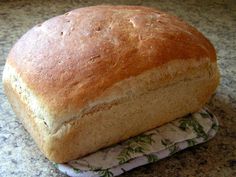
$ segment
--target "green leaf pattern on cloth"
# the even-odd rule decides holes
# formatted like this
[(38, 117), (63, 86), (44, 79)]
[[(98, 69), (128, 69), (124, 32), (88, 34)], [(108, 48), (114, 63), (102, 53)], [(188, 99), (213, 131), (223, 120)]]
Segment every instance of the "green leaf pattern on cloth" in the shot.
[(165, 145), (163, 146), (168, 147), (174, 143), (170, 141), (172, 140), (166, 139), (162, 139), (161, 141), (162, 145)]
[(179, 151), (204, 142), (214, 137), (219, 127), (217, 120), (214, 115), (205, 108), (200, 111), (186, 116), (154, 129), (145, 133), (132, 138), (122, 143), (98, 151), (83, 158), (71, 161), (66, 164), (54, 164), (54, 166), (64, 173), (70, 176), (81, 177), (108, 177), (117, 176), (136, 167), (150, 163), (152, 163), (169, 156)]
[(218, 125), (215, 123), (212, 124), (212, 129), (216, 130), (217, 132), (218, 128)]
[(124, 143), (125, 145), (124, 149), (121, 151), (117, 158), (119, 160), (119, 164), (123, 164), (132, 159), (132, 155), (135, 154), (140, 153), (144, 153), (149, 150), (149, 146), (151, 146), (151, 144), (155, 142), (152, 138), (152, 137), (154, 134), (152, 133), (150, 134), (143, 134), (139, 136), (132, 138)]
[(177, 152), (179, 151), (179, 147), (175, 144), (174, 145), (168, 148), (170, 153), (170, 155), (172, 155)]
[(90, 169), (95, 172), (100, 176), (98, 177), (113, 177), (113, 173), (110, 171), (108, 170), (110, 169), (106, 169), (99, 168), (95, 169)]
[(153, 163), (159, 160), (157, 155), (153, 154), (149, 154), (145, 155), (147, 158), (148, 163)]
[(198, 144), (192, 139), (188, 139), (190, 140), (186, 140), (188, 144), (189, 147), (194, 146), (196, 144)]
[[(204, 132), (203, 128), (199, 123), (194, 117), (191, 117), (191, 115), (189, 115), (185, 117), (180, 120), (180, 124), (179, 128), (185, 131), (185, 130), (189, 128), (193, 128), (193, 129), (197, 135), (197, 137), (201, 137), (205, 139), (206, 140), (208, 138), (206, 133)], [(205, 116), (202, 118), (206, 118), (206, 113), (202, 114), (203, 113), (199, 114), (202, 116), (203, 115)]]

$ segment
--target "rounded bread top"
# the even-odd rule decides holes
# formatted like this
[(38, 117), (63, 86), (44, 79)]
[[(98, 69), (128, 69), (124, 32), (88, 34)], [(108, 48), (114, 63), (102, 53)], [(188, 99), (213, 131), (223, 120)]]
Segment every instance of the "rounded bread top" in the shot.
[(58, 115), (78, 110), (87, 103), (91, 102), (104, 92), (108, 88), (118, 82), (130, 77), (138, 75), (150, 69), (156, 68), (173, 60), (192, 60), (209, 59), (213, 62), (217, 61), (214, 48), (208, 40), (199, 32), (193, 27), (182, 21), (176, 17), (168, 14), (148, 7), (132, 6), (93, 6), (74, 10), (67, 13), (50, 19), (41, 24), (35, 26), (19, 39), (10, 52), (7, 60), (7, 64), (14, 68), (29, 88), (44, 104), (53, 114)]

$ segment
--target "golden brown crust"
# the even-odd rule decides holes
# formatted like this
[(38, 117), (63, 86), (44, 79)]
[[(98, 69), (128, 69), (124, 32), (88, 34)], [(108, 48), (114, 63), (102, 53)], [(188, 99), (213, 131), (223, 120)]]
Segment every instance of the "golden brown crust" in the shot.
[[(211, 65), (209, 66), (203, 65), (197, 69), (201, 72), (194, 70), (189, 71), (189, 75), (178, 76), (175, 81), (156, 89), (145, 92), (137, 97), (121, 101), (116, 104), (108, 104), (108, 108), (102, 107), (96, 110), (92, 110), (86, 114), (80, 119), (76, 118), (64, 124), (55, 134), (51, 134), (41, 119), (35, 116), (33, 112), (29, 109), (29, 104), (25, 103), (24, 96), (14, 88), (9, 78), (4, 80), (4, 88), (10, 102), (14, 110), (23, 123), (25, 127), (30, 133), (46, 157), (55, 162), (60, 163), (81, 157), (87, 154), (121, 141), (153, 128), (161, 125), (191, 112), (194, 112), (201, 108), (209, 98), (218, 84), (218, 80), (217, 65)], [(143, 73), (128, 82), (134, 82), (143, 81), (143, 83), (139, 82), (140, 86), (145, 84), (144, 78), (148, 79), (150, 77), (148, 73)], [(166, 70), (166, 68), (160, 68), (154, 72), (158, 75), (162, 73), (162, 69)], [(122, 82), (119, 88), (127, 88), (127, 82)], [(176, 66), (176, 62), (174, 65), (168, 64), (169, 67)]]
[(8, 57), (7, 63), (13, 67), (31, 90), (45, 106), (49, 109), (53, 119), (58, 119), (62, 116), (72, 112), (76, 112), (87, 103), (92, 101), (113, 85), (118, 82), (164, 64), (172, 60), (182, 60), (210, 58), (213, 63), (216, 59), (215, 50), (208, 40), (199, 32), (194, 28), (175, 17), (159, 11), (150, 8), (134, 6), (95, 6), (75, 10), (68, 13), (51, 19), (35, 27), (29, 31), (15, 44)]

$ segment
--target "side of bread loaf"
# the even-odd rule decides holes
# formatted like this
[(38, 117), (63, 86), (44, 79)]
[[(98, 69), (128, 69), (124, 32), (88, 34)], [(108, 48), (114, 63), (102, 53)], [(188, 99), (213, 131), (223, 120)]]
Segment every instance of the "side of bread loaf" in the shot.
[[(51, 160), (57, 162), (65, 162), (82, 156), (121, 141), (195, 111), (201, 108), (213, 93), (218, 85), (219, 77), (214, 48), (205, 37), (192, 27), (172, 16), (149, 8), (122, 6), (98, 6), (73, 11), (65, 17), (56, 17), (31, 30), (19, 40), (10, 53), (4, 70), (3, 79), (5, 92), (14, 110), (45, 155)], [(64, 18), (74, 24), (68, 27)], [(63, 39), (58, 38), (57, 33), (61, 34), (63, 29)], [(94, 30), (99, 33), (102, 29), (111, 31), (97, 34)], [(81, 15), (86, 12), (90, 14), (87, 18)], [(99, 25), (93, 24), (94, 20), (99, 21)], [(126, 24), (127, 18), (132, 27)], [(84, 33), (91, 32), (91, 36)], [(39, 45), (32, 47), (32, 43)], [(140, 30), (146, 35), (141, 35)], [(114, 16), (111, 22), (110, 16)], [(118, 22), (114, 20), (118, 18)]]

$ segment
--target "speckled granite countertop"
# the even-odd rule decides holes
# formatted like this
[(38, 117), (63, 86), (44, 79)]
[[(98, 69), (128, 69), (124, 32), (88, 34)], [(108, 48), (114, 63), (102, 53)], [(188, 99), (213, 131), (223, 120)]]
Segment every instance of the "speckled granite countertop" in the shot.
[[(0, 76), (2, 79), (2, 72), (6, 57), (11, 47), (18, 38), (34, 25), (54, 16), (79, 7), (104, 3), (117, 4), (143, 5), (156, 7), (176, 15), (184, 19), (196, 27), (206, 35), (210, 39), (217, 49), (218, 61), (221, 71), (221, 83), (216, 93), (208, 105), (208, 106), (220, 120), (220, 129), (216, 137), (207, 143), (197, 146), (181, 152), (171, 157), (149, 165), (134, 170), (121, 175), (124, 177), (132, 177), (136, 176), (145, 177), (163, 177), (167, 176), (176, 177), (185, 177), (189, 176), (202, 177), (231, 177), (236, 176), (236, 5), (235, 1), (198, 1), (192, 0), (167, 2), (150, 0), (144, 2), (137, 0), (111, 1), (89, 1), (85, 0), (77, 1), (64, 1), (60, 0), (50, 1), (31, 0), (7, 1), (2, 0), (0, 4)], [(9, 105), (3, 93), (2, 86), (0, 84), (0, 176), (25, 176), (59, 176), (65, 176), (57, 171), (53, 166), (39, 151), (31, 138), (16, 118)]]

